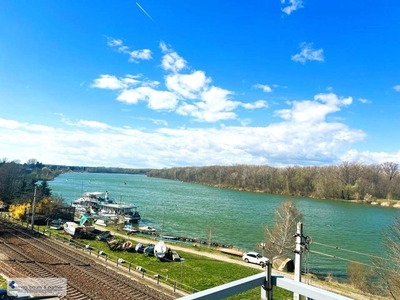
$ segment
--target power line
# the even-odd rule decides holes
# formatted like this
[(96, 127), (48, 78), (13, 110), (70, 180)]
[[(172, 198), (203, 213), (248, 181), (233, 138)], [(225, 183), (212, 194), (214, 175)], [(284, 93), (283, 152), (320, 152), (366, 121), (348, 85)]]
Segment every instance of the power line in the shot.
[(380, 267), (368, 264), (357, 261), (344, 258), (333, 255), (328, 254), (324, 253), (318, 251), (310, 250), (311, 253), (319, 254), (320, 255), (345, 261), (356, 263), (366, 266), (371, 268), (378, 269), (398, 274), (395, 271), (389, 270), (385, 268)]
[(338, 246), (333, 246), (321, 243), (315, 242), (313, 241), (314, 244), (319, 245), (344, 251), (356, 254), (367, 256), (383, 260), (391, 261), (390, 259), (384, 258), (369, 254), (364, 253), (357, 251), (345, 249)]

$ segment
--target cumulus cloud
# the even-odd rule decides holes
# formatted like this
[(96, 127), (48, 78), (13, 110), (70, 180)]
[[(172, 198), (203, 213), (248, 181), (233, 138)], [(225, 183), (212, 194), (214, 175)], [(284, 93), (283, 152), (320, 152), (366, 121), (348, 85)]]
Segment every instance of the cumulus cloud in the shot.
[(400, 92), (400, 85), (397, 85), (393, 87), (394, 90)]
[[(254, 87), (252, 88), (261, 89), (265, 92), (267, 93), (272, 92), (272, 88), (268, 85), (260, 84), (259, 83), (252, 86)], [(278, 85), (273, 85), (276, 87), (278, 87)]]
[(297, 101), (293, 101), (291, 109), (284, 109), (275, 111), (275, 115), (276, 115), (286, 120), (291, 121), (297, 123), (313, 123), (320, 122), (324, 121), (327, 115), (336, 112), (340, 111), (340, 106), (349, 106), (352, 102), (352, 97), (345, 98), (339, 97), (332, 93), (327, 94), (319, 94), (314, 96), (314, 101), (309, 100)]
[(183, 69), (187, 67), (187, 62), (174, 51), (170, 48), (163, 42), (160, 42), (160, 47), (162, 51), (164, 54), (161, 65), (164, 70), (167, 71), (171, 71), (175, 73), (176, 73)]
[(211, 79), (206, 77), (205, 72), (201, 71), (196, 71), (190, 74), (170, 74), (165, 77), (165, 82), (167, 89), (185, 98), (190, 99), (194, 99), (197, 97), (196, 93), (200, 92), (204, 89), (207, 84), (211, 82)]
[(283, 8), (282, 7), (282, 11), (288, 15), (289, 15), (293, 12), (301, 8), (303, 8), (303, 1), (301, 0), (281, 0), (281, 3), (284, 5), (288, 5)]
[(363, 151), (359, 152), (358, 150), (352, 149), (340, 156), (340, 160), (343, 161), (358, 162), (368, 164), (380, 164), (389, 161), (393, 162), (400, 163), (400, 151), (392, 152), (394, 153), (380, 152)]
[(107, 45), (116, 51), (122, 53), (127, 54), (129, 57), (129, 61), (132, 62), (137, 63), (141, 60), (151, 60), (152, 58), (152, 54), (151, 50), (147, 49), (133, 50), (132, 52), (129, 48), (129, 47), (124, 45), (122, 40), (120, 39), (116, 39), (109, 37), (107, 37)]
[[(316, 104), (326, 106), (326, 109), (318, 108), (309, 104), (307, 100), (289, 103), (288, 111), (289, 119), (277, 111), (280, 121), (261, 127), (226, 126), (206, 128), (161, 128), (151, 131), (123, 126), (116, 127), (106, 123), (93, 120), (81, 120), (77, 122), (69, 122), (66, 128), (59, 127), (49, 130), (45, 125), (21, 123), (15, 120), (0, 120), (0, 139), (9, 141), (2, 149), (3, 156), (11, 158), (18, 152), (18, 158), (25, 160), (34, 157), (47, 163), (88, 165), (95, 166), (104, 165), (125, 167), (127, 166), (159, 168), (177, 165), (193, 165), (232, 164), (236, 163), (282, 165), (289, 164), (329, 164), (337, 161), (349, 153), (352, 144), (365, 138), (365, 133), (357, 129), (352, 129), (340, 122), (327, 122), (323, 116), (312, 121), (307, 119), (297, 118), (296, 114), (304, 115), (320, 111), (325, 116), (350, 103), (349, 99), (327, 94), (328, 95), (316, 95)], [(219, 114), (225, 114), (224, 118), (233, 117), (232, 112), (216, 110), (218, 114), (213, 114), (196, 106), (192, 106), (193, 114), (202, 114), (201, 118), (217, 119)], [(214, 96), (225, 99), (227, 92), (215, 88), (204, 98)], [(38, 139), (46, 143), (37, 143)], [(235, 102), (230, 104), (236, 106)]]
[(323, 62), (324, 61), (323, 50), (322, 48), (317, 50), (313, 49), (313, 43), (308, 43), (304, 42), (300, 44), (300, 46), (301, 52), (292, 56), (291, 59), (296, 62), (299, 62), (303, 64), (308, 60), (313, 61), (319, 61)]
[[(232, 91), (213, 85), (211, 77), (207, 77), (204, 71), (200, 70), (191, 70), (186, 61), (176, 52), (171, 47), (166, 45), (164, 42), (160, 42), (159, 46), (163, 54), (161, 66), (166, 73), (164, 77), (166, 91), (158, 88), (159, 82), (146, 79), (141, 75), (129, 75), (117, 78), (116, 76), (107, 74), (101, 76), (93, 81), (91, 87), (95, 88), (117, 90), (118, 92), (117, 100), (129, 104), (136, 104), (140, 101), (147, 102), (147, 107), (154, 110), (174, 111), (178, 115), (191, 117), (200, 122), (215, 122), (223, 120), (237, 119), (237, 115), (235, 111), (239, 106), (250, 110), (269, 107), (264, 100), (260, 100), (253, 103), (244, 103), (233, 99), (234, 95)], [(109, 39), (108, 44), (114, 47), (124, 47), (121, 40)], [(269, 86), (259, 84), (254, 87), (269, 91)]]
[(118, 101), (124, 102), (128, 104), (136, 104), (140, 101), (145, 101), (148, 103), (148, 107), (155, 110), (171, 110), (175, 109), (178, 101), (176, 95), (170, 92), (166, 91), (162, 91), (156, 90), (149, 87), (144, 86), (133, 89), (129, 89), (123, 90), (117, 98)]
[[(400, 152), (389, 153), (379, 152), (359, 152), (353, 149), (354, 144), (365, 139), (367, 135), (362, 130), (348, 127), (343, 120), (329, 121), (333, 119), (328, 117), (352, 105), (352, 97), (342, 97), (333, 93), (319, 93), (310, 100), (298, 100), (285, 103), (286, 108), (275, 110), (274, 115), (279, 119), (264, 126), (249, 126), (249, 120), (238, 126), (164, 128), (167, 124), (160, 120), (142, 117), (143, 119), (164, 126), (155, 130), (137, 129), (126, 126), (115, 126), (104, 121), (82, 120), (75, 122), (66, 122), (67, 118), (60, 113), (61, 120), (67, 127), (57, 126), (53, 128), (39, 124), (29, 124), (10, 119), (0, 119), (0, 139), (8, 142), (2, 145), (2, 155), (12, 159), (18, 152), (18, 158), (24, 160), (34, 157), (47, 163), (100, 166), (105, 165), (110, 166), (159, 168), (180, 165), (202, 165), (223, 164), (228, 165), (237, 163), (252, 164), (266, 164), (278, 166), (295, 164), (304, 165), (323, 165), (337, 163), (342, 160), (375, 163), (386, 161), (400, 162)], [(204, 121), (211, 121), (237, 118), (233, 110), (240, 106), (248, 109), (265, 107), (266, 101), (260, 100), (252, 104), (244, 104), (230, 99), (232, 92), (209, 84), (206, 89), (198, 89), (198, 85), (193, 86), (199, 99), (177, 105), (177, 95), (169, 91), (164, 91), (172, 94), (153, 95), (154, 90), (148, 87), (125, 89), (120, 92), (138, 89), (134, 95), (124, 94), (127, 101), (147, 101), (156, 109), (174, 107), (179, 114), (186, 114)], [(155, 98), (154, 102), (149, 98)]]

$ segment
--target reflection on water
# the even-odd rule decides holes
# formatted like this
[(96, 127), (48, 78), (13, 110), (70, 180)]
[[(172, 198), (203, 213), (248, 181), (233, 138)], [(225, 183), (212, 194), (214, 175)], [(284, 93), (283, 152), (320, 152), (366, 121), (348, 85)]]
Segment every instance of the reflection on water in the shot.
[[(380, 207), (363, 204), (264, 194), (227, 190), (177, 181), (146, 177), (141, 175), (70, 173), (61, 175), (49, 184), (54, 194), (60, 195), (69, 203), (86, 192), (109, 191), (110, 197), (117, 201), (136, 203), (146, 225), (161, 229), (163, 210), (165, 206), (164, 234), (193, 237), (207, 240), (210, 227), (212, 231), (212, 239), (221, 243), (232, 244), (246, 250), (255, 250), (255, 244), (263, 241), (263, 225), (273, 225), (274, 210), (281, 202), (291, 198), (304, 216), (304, 233), (318, 243), (379, 256), (381, 251), (382, 231), (388, 227), (399, 211), (392, 208)], [(338, 276), (345, 274), (347, 261), (311, 253), (308, 259), (311, 271)], [(354, 253), (312, 243), (311, 250), (346, 259), (369, 263), (369, 257)]]

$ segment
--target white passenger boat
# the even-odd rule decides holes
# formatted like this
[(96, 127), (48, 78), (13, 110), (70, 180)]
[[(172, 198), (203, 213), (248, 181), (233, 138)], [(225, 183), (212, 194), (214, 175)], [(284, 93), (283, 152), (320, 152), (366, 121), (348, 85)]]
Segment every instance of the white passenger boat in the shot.
[(84, 196), (72, 202), (72, 206), (75, 207), (76, 211), (82, 213), (89, 213), (97, 219), (110, 220), (114, 220), (119, 219), (123, 222), (134, 223), (139, 223), (141, 217), (137, 209), (136, 205), (128, 203), (117, 203), (109, 198), (107, 190), (105, 193), (101, 192), (88, 192), (84, 194)]

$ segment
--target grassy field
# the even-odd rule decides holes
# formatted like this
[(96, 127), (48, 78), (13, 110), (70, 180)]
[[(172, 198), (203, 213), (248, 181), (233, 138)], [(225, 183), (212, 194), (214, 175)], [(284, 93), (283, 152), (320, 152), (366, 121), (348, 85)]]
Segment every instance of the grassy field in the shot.
[[(139, 265), (146, 270), (146, 276), (161, 275), (163, 280), (168, 282), (172, 285), (176, 282), (178, 288), (193, 292), (203, 290), (259, 273), (263, 270), (261, 269), (256, 269), (218, 260), (203, 256), (201, 252), (217, 252), (211, 249), (199, 247), (196, 248), (200, 253), (194, 254), (189, 252), (179, 251), (179, 255), (184, 258), (184, 262), (163, 262), (154, 257), (137, 253), (119, 252), (111, 251), (105, 242), (94, 240), (80, 240), (75, 243), (81, 246), (90, 245), (92, 252), (103, 251), (108, 254), (108, 260), (115, 262), (117, 258), (121, 258), (125, 260), (125, 265), (132, 264), (132, 269)], [(226, 299), (235, 300), (260, 299), (260, 287)], [(280, 288), (274, 287), (273, 289), (274, 299), (291, 299), (293, 294)], [(65, 238), (70, 238), (63, 231), (51, 230), (46, 226), (39, 226), (41, 233), (45, 229), (52, 234), (52, 237), (58, 236)], [(155, 244), (157, 242), (149, 240), (149, 243)]]
[[(136, 253), (119, 252), (111, 251), (106, 243), (98, 241), (88, 240), (86, 241), (80, 241), (93, 248), (93, 251), (103, 251), (109, 255), (109, 259), (116, 261), (117, 258), (123, 258), (128, 263), (132, 263), (132, 266), (140, 266), (147, 270), (146, 275), (153, 274), (160, 274), (164, 279), (167, 278), (169, 282), (178, 282), (178, 288), (181, 282), (186, 288), (191, 287), (187, 290), (203, 290), (236, 280), (249, 276), (260, 273), (261, 269), (259, 270), (243, 266), (217, 260), (188, 252), (179, 251), (179, 255), (184, 258), (184, 262), (162, 262), (154, 257)], [(233, 300), (246, 299), (259, 299), (260, 295), (260, 287), (250, 291), (228, 298)], [(274, 295), (274, 299), (289, 299), (293, 297), (292, 293), (275, 287), (273, 291)]]

